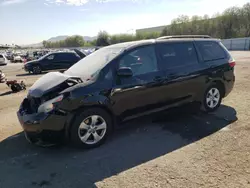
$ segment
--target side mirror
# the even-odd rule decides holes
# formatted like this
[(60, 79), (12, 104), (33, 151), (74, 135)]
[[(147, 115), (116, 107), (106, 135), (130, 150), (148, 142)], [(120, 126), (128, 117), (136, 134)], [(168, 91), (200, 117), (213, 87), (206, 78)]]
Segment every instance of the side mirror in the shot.
[(129, 67), (122, 67), (118, 69), (117, 74), (118, 76), (123, 77), (129, 77), (133, 76), (133, 73), (131, 68)]

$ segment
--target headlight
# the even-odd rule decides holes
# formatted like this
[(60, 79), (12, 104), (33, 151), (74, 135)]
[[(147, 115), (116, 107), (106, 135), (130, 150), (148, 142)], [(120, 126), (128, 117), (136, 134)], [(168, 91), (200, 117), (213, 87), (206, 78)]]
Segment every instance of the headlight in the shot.
[(24, 67), (25, 69), (29, 69), (31, 66), (27, 64), (25, 64)]
[(39, 106), (38, 111), (38, 113), (43, 113), (41, 112), (46, 113), (47, 113), (53, 110), (54, 108), (54, 103), (59, 102), (63, 99), (63, 95), (61, 95), (57, 97), (48, 101), (47, 101)]

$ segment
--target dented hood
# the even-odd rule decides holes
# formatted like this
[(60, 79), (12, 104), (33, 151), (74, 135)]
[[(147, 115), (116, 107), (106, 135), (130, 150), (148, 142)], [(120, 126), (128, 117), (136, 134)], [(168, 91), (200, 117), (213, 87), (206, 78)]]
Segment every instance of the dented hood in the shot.
[(35, 82), (29, 90), (29, 96), (35, 97), (38, 98), (45, 94), (46, 93), (50, 91), (55, 87), (62, 83), (71, 77), (71, 76), (63, 74), (64, 73), (56, 72), (50, 72), (43, 76)]

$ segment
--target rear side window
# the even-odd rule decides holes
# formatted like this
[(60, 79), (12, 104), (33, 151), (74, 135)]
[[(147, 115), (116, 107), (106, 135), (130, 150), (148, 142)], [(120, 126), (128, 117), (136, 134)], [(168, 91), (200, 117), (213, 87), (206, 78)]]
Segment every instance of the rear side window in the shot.
[(226, 58), (226, 54), (224, 50), (220, 45), (218, 42), (212, 41), (196, 41), (197, 45), (202, 56), (204, 61), (210, 61), (222, 59)]
[(72, 54), (72, 58), (75, 59), (81, 59), (79, 55), (77, 54)]
[(71, 53), (70, 56), (70, 60), (77, 60), (81, 59), (79, 55), (74, 53)]
[(68, 54), (60, 53), (59, 52), (56, 56), (56, 59), (59, 60), (65, 60), (69, 59)]
[(3, 58), (2, 54), (1, 56), (0, 54), (0, 58)]
[(163, 69), (170, 69), (174, 68), (183, 67), (195, 64), (198, 64), (198, 61), (196, 51), (192, 42), (184, 42), (180, 43), (159, 43), (157, 48)]
[(62, 61), (72, 60), (72, 55), (74, 54), (68, 53), (60, 53), (56, 54), (56, 59)]
[(79, 57), (76, 56), (78, 55), (74, 53), (64, 53), (60, 54), (60, 59), (65, 60), (70, 60), (68, 61), (75, 60)]

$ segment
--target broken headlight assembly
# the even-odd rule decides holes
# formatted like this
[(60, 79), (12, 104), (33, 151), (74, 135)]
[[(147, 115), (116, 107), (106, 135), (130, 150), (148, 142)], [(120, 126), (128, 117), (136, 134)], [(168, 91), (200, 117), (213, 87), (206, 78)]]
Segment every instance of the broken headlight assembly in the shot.
[(38, 113), (47, 113), (51, 112), (54, 108), (54, 103), (56, 103), (62, 101), (64, 97), (65, 96), (61, 95), (59, 96), (54, 98), (50, 100), (45, 102), (39, 106), (38, 111)]

